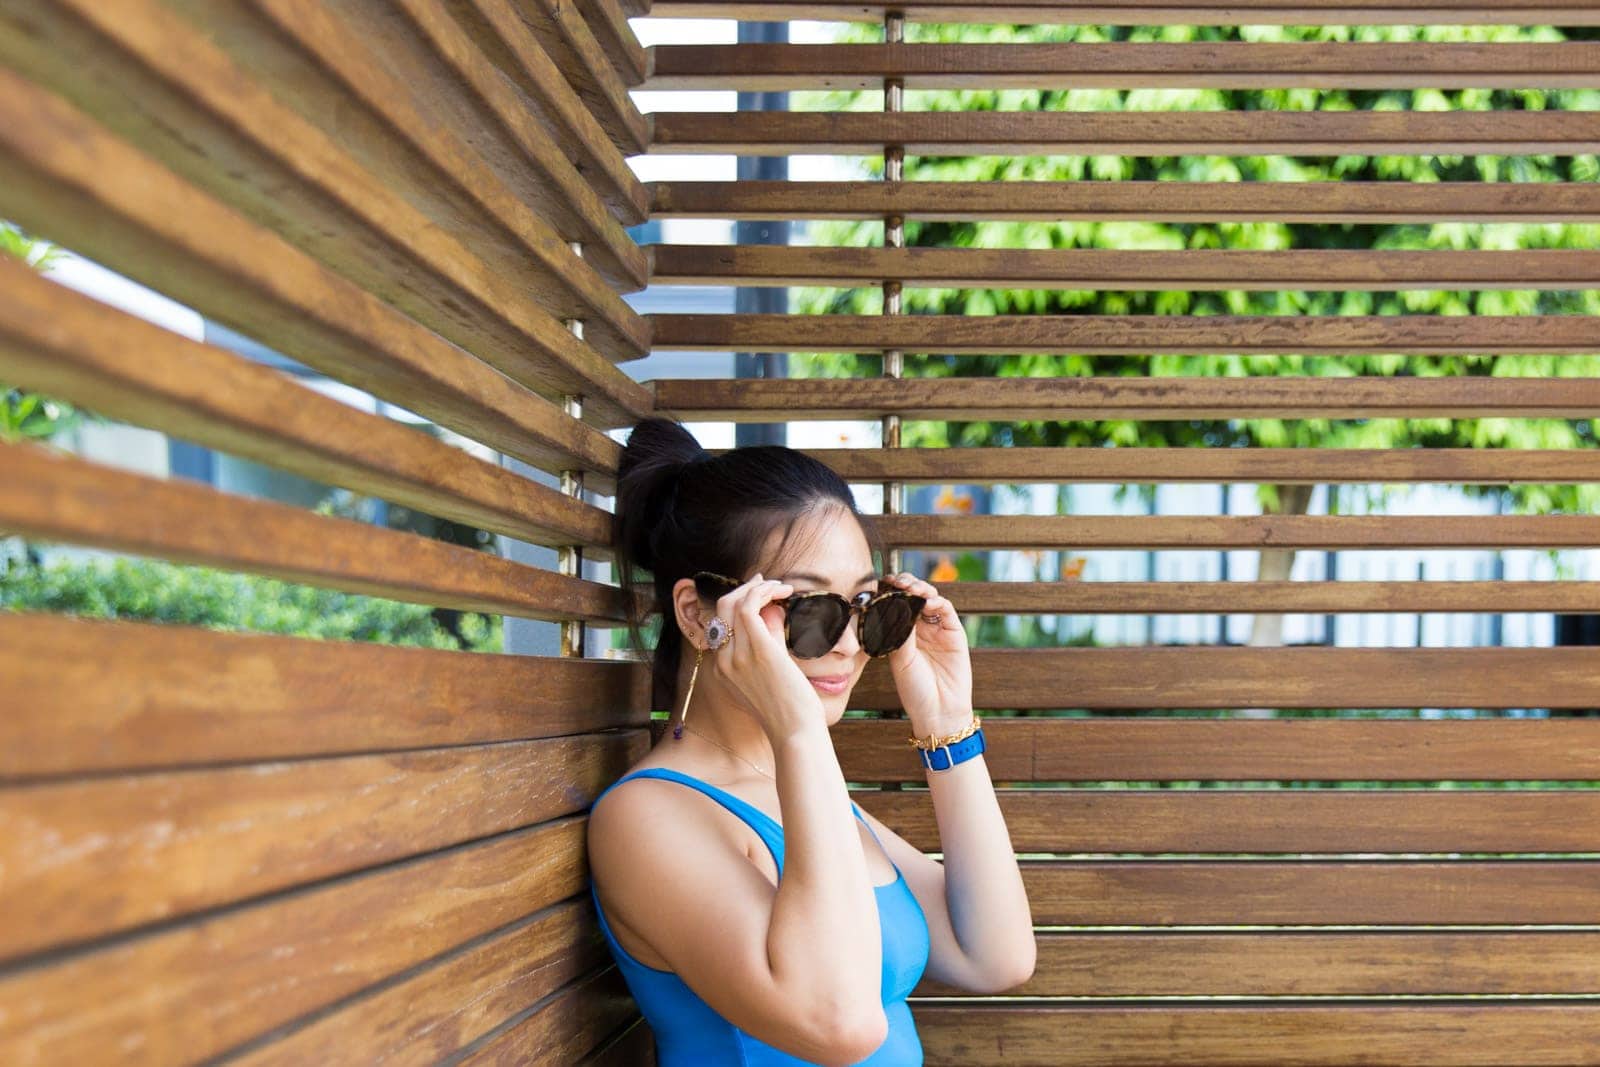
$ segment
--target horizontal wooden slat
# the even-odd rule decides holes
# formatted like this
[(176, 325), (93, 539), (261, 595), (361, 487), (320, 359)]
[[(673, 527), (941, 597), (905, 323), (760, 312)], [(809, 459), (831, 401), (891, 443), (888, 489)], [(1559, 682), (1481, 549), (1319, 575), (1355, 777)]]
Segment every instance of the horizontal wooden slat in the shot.
[(654, 1034), (648, 1024), (642, 1019), (626, 1027), (622, 1035), (580, 1062), (579, 1067), (656, 1067)]
[[(629, 224), (642, 222), (649, 216), (648, 193), (608, 134), (537, 40), (523, 18), (508, 0), (472, 0), (471, 4), (453, 4), (450, 12), (468, 35), (506, 78), (522, 91), (524, 107), (531, 102), (530, 117), (542, 123), (550, 135), (594, 185), (597, 193)], [(643, 139), (632, 150), (642, 150)]]
[(1137, 582), (1062, 580), (1052, 581), (957, 582), (940, 585), (940, 593), (950, 599), (957, 611), (966, 614), (1207, 614), (1304, 613), (1521, 612), (1600, 613), (1600, 582), (1569, 580), (1533, 581), (1410, 580), (1404, 581), (1171, 581)]
[(399, 1067), (439, 1063), (550, 993), (607, 964), (609, 955), (586, 896), (554, 906), (483, 941), (452, 954), (412, 976), (358, 998), (284, 1035), (269, 1035), (262, 1044), (228, 1060), (237, 1067), (297, 1067), (310, 1063), (356, 1067), (379, 1061)]
[(1338, 1067), (1354, 1063), (1401, 1063), (1426, 1067), (1503, 1067), (1509, 1052), (1520, 1066), (1600, 1064), (1600, 1004), (1584, 1000), (1529, 1002), (1488, 1000), (1445, 1004), (1371, 1003), (1303, 1003), (1153, 1004), (1113, 1006), (922, 1004), (914, 1009), (928, 1067), (1116, 1067), (1127, 1064), (1181, 1063), (1195, 1067)]
[(649, 246), (653, 284), (794, 286), (805, 285), (852, 287), (897, 279), (912, 287), (1153, 290), (1330, 290), (1600, 288), (1600, 253), (1584, 249), (1526, 250), (1310, 250), (1276, 251), (1189, 249), (1174, 251), (1091, 249), (887, 248), (756, 245), (657, 245)]
[(813, 20), (881, 22), (889, 11), (903, 14), (908, 21), (1019, 24), (1211, 25), (1258, 24), (1281, 25), (1406, 25), (1491, 24), (1589, 26), (1600, 25), (1600, 12), (1583, 0), (1415, 0), (1403, 4), (1390, 0), (1236, 0), (1224, 4), (1213, 0), (915, 0), (886, 3), (876, 0), (653, 0), (648, 13), (656, 17), (726, 18), (753, 21)]
[[(993, 447), (875, 449), (871, 448), (807, 449), (803, 450), (852, 482), (894, 481), (925, 484), (972, 483), (1227, 483), (1322, 484), (1333, 483), (1564, 484), (1600, 480), (1600, 449), (1492, 449), (1446, 448), (1364, 449), (1269, 447)], [(727, 449), (709, 449), (718, 456)]]
[(352, 520), (322, 516), (293, 506), (225, 494), (199, 483), (158, 479), (122, 472), (26, 444), (0, 445), (0, 466), (7, 470), (6, 489), (0, 496), (0, 529), (12, 534), (270, 576), (312, 585), (430, 605), (556, 621), (567, 618), (624, 619), (623, 597), (619, 588), (517, 563), (494, 554)]
[[(196, 28), (155, 0), (104, 5), (88, 0), (32, 0), (0, 37), (0, 57), (99, 118), (115, 131), (224, 202), (298, 244), (367, 290), (380, 294), (425, 325), (536, 388), (556, 363), (560, 374), (590, 381), (595, 392), (616, 392), (621, 374), (608, 360), (641, 355), (649, 341), (643, 323), (597, 272), (572, 253), (565, 239), (526, 209), (511, 228), (487, 235), (462, 228), (460, 215), (442, 219), (416, 206), (422, 194), (401, 195), (420, 179), (431, 193), (445, 182), (414, 170), (410, 180), (398, 176), (415, 158), (401, 149), (398, 165), (377, 174), (361, 165), (340, 140), (361, 141), (368, 127), (353, 113), (351, 134), (339, 140), (313, 125)], [(322, 4), (299, 12), (319, 36), (339, 37)], [(592, 351), (582, 372), (562, 358), (574, 344)], [(586, 319), (585, 340), (577, 343), (557, 316)], [(349, 108), (347, 89), (322, 108)], [(446, 151), (433, 165), (467, 167)], [(246, 35), (265, 48), (271, 34)], [(394, 82), (386, 87), (390, 100), (403, 93)]]
[(1131, 861), (1025, 861), (1022, 866), (1032, 918), (1038, 925), (1210, 925), (1329, 924), (1348, 925), (1593, 924), (1600, 911), (1600, 860), (1154, 860)]
[(643, 153), (650, 142), (651, 121), (640, 114), (629, 95), (628, 87), (642, 82), (648, 63), (646, 51), (630, 35), (610, 34), (604, 44), (584, 16), (586, 6), (555, 0), (533, 0), (515, 4), (515, 9), (616, 146), (625, 156)]
[(173, 1064), (203, 1061), (584, 889), (584, 817), (574, 816), (216, 915), (9, 972), (0, 979), (0, 1062), (21, 1065), (79, 1063)]
[(1589, 418), (1600, 406), (1600, 378), (1521, 378), (1482, 376), (1375, 376), (1197, 377), (1192, 376), (1012, 378), (659, 379), (649, 382), (658, 408), (681, 419), (744, 422), (877, 418), (890, 413), (917, 420), (1058, 420), (1244, 418), (1471, 418), (1480, 417)]
[(214, 346), (197, 343), (55, 284), (13, 259), (0, 258), (0, 379), (84, 406), (102, 416), (157, 429), (182, 439), (433, 514), (540, 544), (610, 543), (611, 514), (395, 421), (366, 413), (294, 382), (290, 377)]
[[(983, 757), (995, 781), (1261, 781), (1592, 780), (1600, 778), (1600, 720), (1583, 718), (1462, 720), (1097, 718), (1050, 719), (989, 717), (985, 722), (988, 749)], [(1411, 661), (1354, 650), (1283, 650), (1277, 667), (1287, 673), (1305, 665), (1302, 651), (1321, 651), (1374, 671), (1415, 671), (1415, 679), (1366, 679), (1363, 689), (1343, 699), (1364, 700), (1376, 689), (1454, 682), (1461, 689), (1460, 664), (1485, 659), (1486, 685), (1499, 685), (1499, 696), (1510, 697), (1516, 657), (1499, 656), (1514, 649), (1417, 650)], [(905, 722), (846, 719), (831, 729), (846, 779), (856, 782), (925, 781), (926, 772), (911, 753)], [(1069, 678), (1073, 699), (1081, 701), (1084, 689), (1098, 702), (1111, 674), (1150, 667), (1127, 654), (1107, 653), (1102, 673), (1094, 656), (1063, 657), (1048, 652), (1061, 668), (1047, 677), (1058, 688)], [(1265, 694), (1263, 685), (1240, 687), (1236, 671), (1223, 679), (1182, 679), (1188, 686), (1165, 685), (1152, 702), (1195, 707), (1224, 694), (1195, 690), (1228, 688), (1241, 701)], [(1556, 658), (1570, 668), (1587, 669), (1581, 648)], [(1186, 650), (1157, 649), (1166, 665), (1175, 666)], [(973, 659), (987, 681), (989, 653), (977, 653)], [(1344, 702), (1334, 692), (1326, 695), (1328, 707)], [(1125, 673), (1108, 684), (1132, 685)], [(851, 706), (865, 706), (858, 686)]]
[(1142, 355), (1154, 353), (1343, 354), (1369, 353), (1448, 354), (1550, 353), (1581, 354), (1600, 352), (1600, 319), (1591, 315), (1469, 316), (1365, 316), (993, 315), (979, 316), (945, 315), (658, 314), (650, 317), (657, 349), (763, 351), (880, 351), (887, 348), (945, 354), (1036, 353)]
[[(1129, 179), (1113, 181), (724, 181), (660, 181), (648, 185), (653, 218), (809, 219), (862, 219), (898, 215), (903, 218), (972, 221), (992, 219), (1045, 220), (1275, 221), (1330, 224), (1458, 221), (1518, 223), (1600, 221), (1600, 187), (1588, 182), (1509, 182), (1301, 181), (1202, 182)], [(657, 323), (679, 316), (655, 316)]]
[[(463, 5), (416, 0), (384, 5), (361, 0), (341, 0), (336, 6), (348, 27), (363, 35), (381, 34), (382, 50), (374, 56), (411, 86), (410, 118), (455, 127), (455, 148), (439, 145), (446, 153), (439, 162), (460, 157), (454, 169), (460, 173), (477, 162), (466, 145), (480, 151), (495, 169), (489, 184), (502, 181), (515, 199), (505, 205), (507, 219), (518, 218), (516, 199), (537, 207), (568, 239), (585, 241), (584, 257), (612, 283), (629, 290), (642, 288), (642, 257), (620, 225), (642, 222), (647, 215), (643, 188), (551, 61), (533, 44), (521, 64), (537, 63), (537, 77), (516, 82), (536, 94), (530, 98), (513, 90), (503, 70), (480, 46), (491, 45), (494, 58), (503, 58), (498, 40), (468, 31), (477, 21)], [(327, 50), (332, 40), (306, 41), (319, 49), (332, 70), (347, 66), (350, 57)], [(273, 0), (281, 17), (295, 13), (283, 0)], [(436, 70), (428, 55), (429, 48), (448, 66)], [(517, 43), (532, 41), (513, 14), (508, 21), (523, 29)], [(464, 107), (469, 94), (484, 106), (482, 111)], [(391, 108), (393, 101), (374, 96), (374, 107)], [(351, 68), (350, 89), (360, 91), (356, 68)], [(412, 132), (421, 148), (425, 141), (425, 129)]]
[[(1600, 852), (1600, 790), (1501, 789), (1485, 790), (1390, 789), (1374, 790), (1178, 790), (1034, 789), (1000, 789), (997, 794), (1012, 845), (1017, 852), (1110, 853)], [(934, 808), (926, 790), (853, 791), (852, 798), (921, 850), (939, 851), (940, 842)]]
[(1600, 548), (1600, 517), (1588, 515), (1503, 516), (1277, 515), (1233, 516), (893, 515), (874, 518), (883, 538), (898, 547), (926, 549), (1005, 548), (1028, 549), (1154, 549), (1173, 550), (1289, 548), (1341, 549)]
[(9, 917), (0, 931), (0, 959), (131, 929), (579, 812), (607, 785), (649, 750), (645, 731), (637, 731), (221, 769), (135, 775), (0, 789), (0, 861), (8, 875), (0, 888), (0, 911)]
[[(593, 426), (567, 417), (562, 409), (442, 339), (260, 226), (254, 225), (146, 158), (62, 101), (0, 67), (0, 213), (138, 281), (143, 282), (301, 362), (549, 471), (572, 467), (586, 471), (586, 485), (603, 492), (612, 485), (621, 447)], [(585, 417), (593, 421), (621, 425), (651, 409), (645, 390), (631, 381), (624, 392), (585, 394)], [(545, 388), (583, 390), (581, 374), (566, 371), (564, 363), (550, 365)], [(570, 336), (562, 360), (599, 359)]]
[[(972, 654), (975, 696), (984, 706), (1004, 708), (1233, 708), (1242, 707), (1405, 708), (1592, 708), (1600, 705), (1600, 658), (1582, 648), (1357, 648), (1146, 647), (1122, 649), (979, 649)], [(852, 694), (852, 707), (899, 708), (886, 660), (873, 660)]]
[[(535, 122), (526, 99), (516, 94), (437, 0), (376, 4), (361, 0), (309, 5), (302, 0), (274, 0), (253, 4), (254, 19), (236, 1), (186, 0), (192, 21), (219, 36), (236, 60), (287, 98), (305, 118), (338, 138), (393, 190), (403, 191), (441, 224), (462, 234), (473, 248), (511, 278), (524, 268), (508, 260), (527, 253), (518, 246), (550, 228), (563, 239), (585, 243), (584, 258), (610, 286), (628, 292), (644, 287), (644, 259), (612, 211), (621, 207), (629, 224), (643, 219), (640, 187), (606, 201), (588, 175), (573, 166), (562, 143)], [(354, 104), (364, 104), (377, 121), (357, 136), (360, 117)], [(416, 166), (404, 159), (414, 152)]]
[(620, 0), (589, 0), (579, 8), (593, 35), (620, 78), (630, 87), (637, 87), (642, 83), (647, 73), (649, 63), (648, 52), (637, 39), (628, 23), (628, 15)]
[(1600, 87), (1600, 45), (1576, 42), (1538, 43), (1330, 42), (1302, 43), (1228, 41), (1196, 43), (1021, 43), (811, 44), (742, 42), (738, 44), (664, 44), (654, 46), (652, 71), (642, 88), (757, 91), (882, 89), (886, 78), (900, 79), (905, 89), (1055, 89), (1063, 85), (1112, 87), (1333, 88)]
[[(1184, 996), (1315, 996), (1581, 994), (1600, 992), (1600, 932), (1567, 930), (1552, 932), (1490, 930), (1468, 932), (1400, 931), (1365, 933), (1339, 931), (1247, 933), (1044, 932), (1037, 934), (1037, 965), (1032, 979), (1006, 995), (1074, 997)], [(965, 992), (927, 979), (918, 986), (915, 996), (964, 996)]]
[(486, 1067), (491, 1064), (518, 1067), (529, 1064), (574, 1064), (640, 1012), (618, 967), (610, 967), (551, 995), (520, 1019), (454, 1062), (467, 1067)]
[(0, 717), (0, 780), (32, 780), (58, 776), (460, 745), (554, 736), (591, 730), (643, 726), (647, 720), (648, 668), (640, 664), (602, 660), (474, 654), (218, 632), (188, 627), (70, 619), (40, 614), (0, 613), (0, 672), (6, 691), (31, 694)]
[(658, 112), (653, 115), (651, 154), (823, 155), (881, 155), (888, 144), (917, 156), (1012, 155), (1122, 155), (1126, 156), (1215, 155), (1446, 154), (1574, 154), (1600, 152), (1600, 127), (1589, 113), (1508, 111), (1406, 112), (1402, 111), (1308, 112), (1241, 111), (1089, 112), (1053, 111), (880, 112)]

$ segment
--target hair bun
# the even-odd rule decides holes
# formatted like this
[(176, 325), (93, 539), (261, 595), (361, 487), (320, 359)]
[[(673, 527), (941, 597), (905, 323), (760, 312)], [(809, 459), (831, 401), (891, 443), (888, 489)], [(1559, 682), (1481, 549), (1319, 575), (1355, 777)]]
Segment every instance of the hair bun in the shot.
[(715, 458), (677, 421), (660, 417), (649, 417), (636, 424), (627, 441), (619, 465), (616, 511), (620, 519), (614, 531), (617, 543), (625, 546), (630, 557), (647, 570), (654, 572), (659, 561), (658, 544), (663, 533), (674, 525), (673, 516), (678, 486), (688, 467)]

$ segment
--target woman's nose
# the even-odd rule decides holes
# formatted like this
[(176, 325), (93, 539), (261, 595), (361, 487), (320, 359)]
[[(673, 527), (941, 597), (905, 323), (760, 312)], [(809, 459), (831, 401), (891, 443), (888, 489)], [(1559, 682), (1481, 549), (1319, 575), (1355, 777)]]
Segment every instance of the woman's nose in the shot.
[(861, 650), (859, 636), (860, 614), (853, 612), (843, 632), (834, 647), (834, 651), (839, 651), (851, 656), (858, 654)]

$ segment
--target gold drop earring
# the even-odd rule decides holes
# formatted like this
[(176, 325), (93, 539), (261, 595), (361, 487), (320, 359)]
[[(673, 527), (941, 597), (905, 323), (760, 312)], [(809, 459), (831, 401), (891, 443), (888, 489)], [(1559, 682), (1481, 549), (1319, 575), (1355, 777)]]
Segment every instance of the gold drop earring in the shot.
[(705, 651), (697, 647), (695, 663), (691, 673), (691, 677), (678, 721), (674, 727), (673, 732), (674, 740), (681, 740), (690, 699), (703, 655)]

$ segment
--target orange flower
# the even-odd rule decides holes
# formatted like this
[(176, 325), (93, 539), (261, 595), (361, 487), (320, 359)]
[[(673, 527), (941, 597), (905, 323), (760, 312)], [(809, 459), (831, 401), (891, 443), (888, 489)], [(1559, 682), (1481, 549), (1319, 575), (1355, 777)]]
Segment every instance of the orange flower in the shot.
[(934, 584), (956, 581), (959, 576), (958, 570), (948, 556), (942, 555), (938, 563), (930, 575), (928, 580)]
[(1086, 562), (1086, 557), (1075, 556), (1063, 560), (1061, 567), (1061, 579), (1066, 580), (1076, 580), (1081, 578)]

